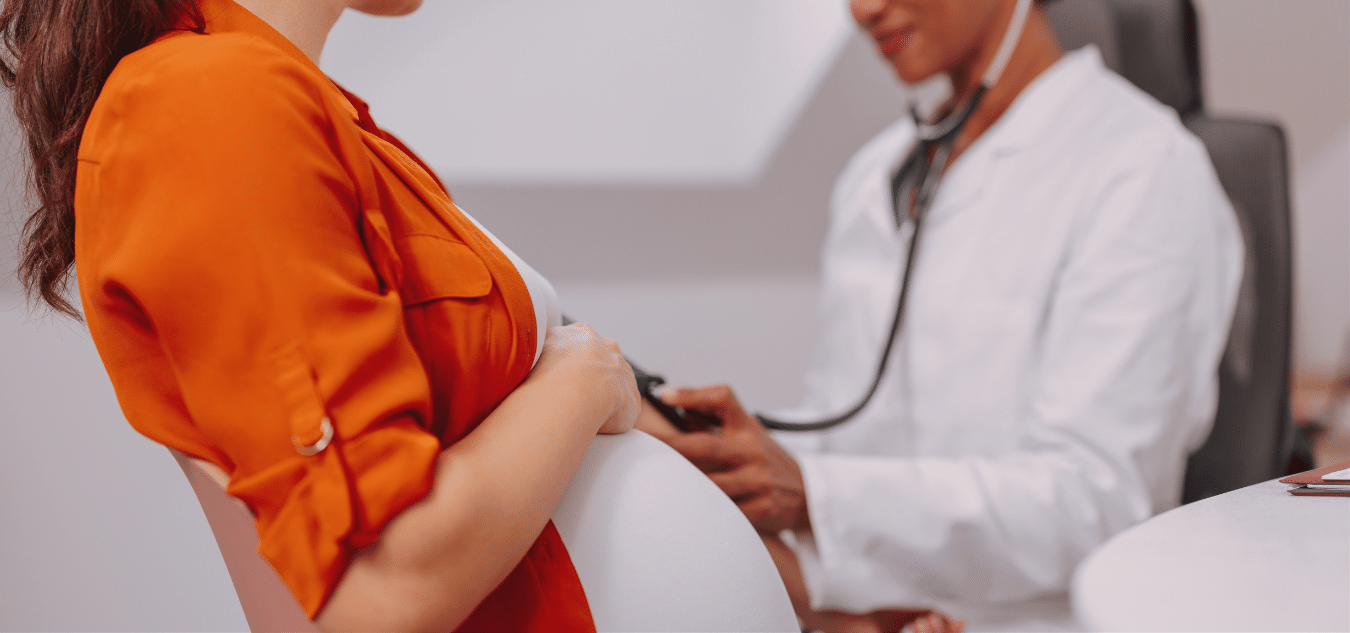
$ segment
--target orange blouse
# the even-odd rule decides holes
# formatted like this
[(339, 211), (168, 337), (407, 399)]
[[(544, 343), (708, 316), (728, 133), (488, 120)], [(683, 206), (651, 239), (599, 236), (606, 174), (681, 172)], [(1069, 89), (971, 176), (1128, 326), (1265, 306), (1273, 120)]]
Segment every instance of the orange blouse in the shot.
[[(464, 437), (527, 376), (539, 334), (528, 290), (506, 256), (456, 208), (441, 184), (411, 152), (374, 124), (364, 103), (338, 88), (288, 40), (232, 0), (202, 0), (208, 34), (174, 32), (123, 58), (107, 81), (86, 126), (80, 147), (76, 193), (76, 262), (85, 316), (128, 421), (150, 439), (217, 464), (231, 475), (229, 490), (256, 514), (261, 549), (312, 618), (319, 612), (356, 549), (375, 543), (388, 520), (430, 492), (438, 451)], [(551, 521), (517, 567), (460, 628), (475, 631), (594, 630), (584, 592)]]

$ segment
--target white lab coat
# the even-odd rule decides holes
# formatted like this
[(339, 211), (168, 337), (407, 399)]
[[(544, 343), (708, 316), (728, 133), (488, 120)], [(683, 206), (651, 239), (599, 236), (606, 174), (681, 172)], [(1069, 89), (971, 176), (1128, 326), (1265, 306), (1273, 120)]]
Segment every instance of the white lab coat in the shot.
[[(1176, 114), (1103, 67), (1095, 48), (1070, 53), (1027, 87), (1005, 114), (950, 166), (925, 224), (902, 331), (878, 394), (861, 415), (831, 432), (778, 435), (801, 462), (812, 532), (792, 535), (814, 607), (860, 611), (907, 605), (936, 606), (985, 626), (1053, 626), (1017, 615), (1020, 603), (1064, 593), (1077, 562), (1112, 535), (1178, 503), (1185, 460), (1208, 434), (1216, 401), (1216, 368), (1226, 340), (1242, 266), (1242, 243), (1238, 224), (1201, 143), (1181, 126)], [(802, 419), (848, 409), (869, 386), (893, 313), (910, 228), (896, 230), (891, 207), (890, 178), (915, 141), (907, 117), (882, 132), (856, 155), (837, 182), (823, 258), (820, 334), (803, 405), (782, 415)]]

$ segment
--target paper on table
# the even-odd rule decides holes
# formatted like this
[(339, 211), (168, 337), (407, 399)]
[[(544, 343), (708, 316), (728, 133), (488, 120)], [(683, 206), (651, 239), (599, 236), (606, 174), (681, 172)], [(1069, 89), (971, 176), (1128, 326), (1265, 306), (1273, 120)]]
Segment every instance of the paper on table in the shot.
[(1325, 481), (1343, 481), (1350, 482), (1350, 468), (1349, 468), (1322, 475), (1322, 479)]
[(1279, 480), (1283, 483), (1295, 483), (1299, 484), (1318, 483), (1329, 483), (1326, 477), (1330, 475), (1334, 475), (1350, 471), (1350, 462), (1343, 462), (1337, 464), (1325, 466), (1319, 468), (1283, 478)]

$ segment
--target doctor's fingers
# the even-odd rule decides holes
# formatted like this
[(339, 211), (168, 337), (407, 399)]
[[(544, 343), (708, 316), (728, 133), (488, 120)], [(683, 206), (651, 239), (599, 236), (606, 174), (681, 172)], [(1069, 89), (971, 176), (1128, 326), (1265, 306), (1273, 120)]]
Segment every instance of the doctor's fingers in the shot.
[(719, 436), (704, 432), (692, 432), (669, 438), (666, 442), (705, 473), (721, 472), (737, 467), (746, 462), (746, 452), (740, 443), (726, 436)]
[(965, 621), (958, 618), (949, 618), (937, 612), (929, 612), (911, 621), (906, 628), (913, 633), (963, 633), (965, 626)]
[(814, 630), (819, 630), (825, 633), (896, 633), (900, 629), (887, 629), (866, 614), (856, 614), (837, 611), (819, 611), (812, 614), (809, 626)]
[(806, 511), (801, 498), (779, 489), (774, 489), (757, 494), (747, 494), (739, 498), (732, 498), (745, 517), (759, 532), (767, 534), (776, 534), (784, 530), (810, 530), (810, 522), (805, 517)]
[(725, 384), (720, 384), (702, 387), (680, 387), (663, 389), (661, 396), (663, 401), (674, 406), (710, 412), (719, 417), (728, 428), (742, 426), (754, 421), (745, 412), (731, 387)]
[(770, 493), (774, 489), (772, 476), (765, 467), (754, 465), (744, 465), (740, 467), (719, 472), (707, 473), (710, 479), (731, 498), (739, 503), (743, 500), (748, 500), (758, 496)]
[(776, 533), (784, 529), (809, 529), (809, 520), (806, 516), (805, 499), (801, 491), (780, 485), (770, 474), (763, 474), (763, 469), (747, 466), (726, 473), (710, 474), (710, 479), (734, 501), (742, 512), (757, 530), (768, 533)]
[(789, 527), (786, 522), (778, 519), (771, 493), (745, 495), (739, 498), (731, 497), (738, 508), (757, 531), (768, 534), (775, 534)]

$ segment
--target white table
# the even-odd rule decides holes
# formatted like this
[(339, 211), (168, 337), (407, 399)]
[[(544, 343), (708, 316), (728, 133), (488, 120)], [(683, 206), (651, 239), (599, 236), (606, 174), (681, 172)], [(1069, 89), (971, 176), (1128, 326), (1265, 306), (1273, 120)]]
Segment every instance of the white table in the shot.
[(1183, 506), (1160, 515), (1118, 535), (1094, 553), (1077, 569), (1072, 588), (1073, 609), (1080, 623), (1095, 631), (1350, 631), (1350, 497), (1295, 497), (1287, 492), (1288, 485), (1269, 481)]

